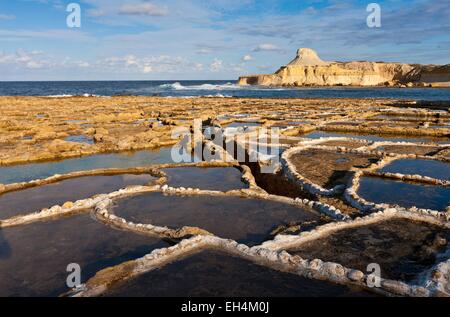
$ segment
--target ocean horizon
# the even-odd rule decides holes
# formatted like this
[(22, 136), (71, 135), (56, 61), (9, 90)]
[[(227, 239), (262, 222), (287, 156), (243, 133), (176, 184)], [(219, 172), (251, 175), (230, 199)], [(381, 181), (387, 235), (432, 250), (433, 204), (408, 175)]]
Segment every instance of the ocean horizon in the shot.
[(229, 98), (233, 97), (242, 98), (365, 98), (437, 101), (450, 101), (450, 88), (406, 88), (384, 87), (344, 87), (340, 86), (332, 87), (278, 87), (256, 86), (241, 86), (234, 80), (101, 80), (97, 81), (6, 81), (0, 82), (0, 96), (37, 96), (60, 97), (85, 96), (117, 96), (126, 95), (172, 97), (216, 97)]

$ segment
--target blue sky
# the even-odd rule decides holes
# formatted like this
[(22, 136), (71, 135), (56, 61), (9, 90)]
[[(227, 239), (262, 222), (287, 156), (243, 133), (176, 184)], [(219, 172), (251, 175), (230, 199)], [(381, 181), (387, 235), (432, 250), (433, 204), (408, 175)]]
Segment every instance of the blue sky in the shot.
[[(0, 80), (41, 80), (162, 79), (235, 79), (242, 74), (270, 73), (291, 60), (299, 47), (314, 48), (324, 60), (352, 60), (393, 61), (430, 64), (450, 64), (450, 0), (429, 1), (417, 0), (406, 1), (400, 0), (377, 1), (382, 10), (382, 28), (368, 28), (366, 6), (373, 1), (261, 0), (77, 0), (0, 0)], [(66, 6), (73, 1), (81, 6), (81, 28), (69, 29), (66, 24)]]

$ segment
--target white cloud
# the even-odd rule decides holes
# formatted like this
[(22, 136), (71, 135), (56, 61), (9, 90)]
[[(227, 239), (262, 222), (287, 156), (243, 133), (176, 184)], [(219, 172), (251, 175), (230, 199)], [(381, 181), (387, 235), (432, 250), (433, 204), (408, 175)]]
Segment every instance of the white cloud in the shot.
[(63, 40), (72, 42), (75, 41), (93, 42), (94, 38), (82, 31), (76, 31), (68, 29), (43, 29), (45, 30), (18, 29), (14, 30), (0, 29), (0, 41), (12, 41), (35, 40), (45, 39), (56, 40)]
[(88, 68), (90, 65), (88, 62), (80, 61), (78, 62), (78, 66), (84, 68)]
[(102, 17), (107, 15), (106, 11), (102, 9), (90, 9), (86, 10), (88, 16), (93, 17)]
[(0, 52), (0, 64), (2, 64), (22, 69), (27, 69), (34, 70), (46, 68), (48, 69), (77, 68), (87, 68), (91, 66), (87, 61), (79, 60), (75, 60), (69, 57), (67, 57), (60, 59), (53, 57), (55, 56), (48, 55), (44, 52), (35, 50), (31, 51), (24, 50), (19, 48), (15, 53), (6, 53)]
[(28, 52), (24, 50), (20, 49), (16, 52), (16, 55), (15, 62), (27, 68), (32, 69), (38, 69), (44, 67), (47, 63), (46, 61), (41, 58), (43, 54), (43, 52), (38, 51), (34, 51)]
[(206, 54), (204, 55), (212, 53), (212, 50), (207, 48), (202, 48), (198, 50), (197, 49), (197, 54)]
[(256, 52), (261, 51), (275, 51), (282, 50), (279, 47), (273, 44), (267, 43), (263, 43), (265, 44), (260, 44), (255, 48), (252, 50)]
[(167, 8), (163, 7), (159, 7), (151, 3), (138, 3), (134, 4), (125, 4), (121, 6), (119, 10), (119, 14), (126, 15), (138, 15), (159, 16), (165, 16), (169, 13), (168, 12)]
[(13, 55), (9, 55), (2, 52), (0, 52), (0, 64), (7, 64), (11, 62), (12, 60), (13, 62), (14, 57)]
[(153, 72), (153, 67), (149, 65), (145, 66), (144, 65), (144, 69), (143, 67), (142, 72), (146, 74), (149, 73)]
[(222, 60), (215, 58), (213, 62), (210, 65), (210, 71), (213, 72), (218, 72), (224, 69), (223, 61)]
[(126, 66), (128, 67), (133, 66), (138, 66), (138, 62), (135, 56), (133, 55), (128, 55), (124, 57), (124, 61)]
[(13, 20), (17, 17), (15, 15), (3, 14), (0, 13), (0, 21)]
[(134, 55), (128, 55), (124, 56), (119, 56), (107, 57), (99, 60), (95, 63), (95, 67), (103, 71), (108, 70), (117, 73), (141, 73), (145, 74), (152, 73), (177, 73), (182, 71), (186, 71), (190, 72), (195, 71), (200, 71), (203, 69), (203, 65), (199, 63), (189, 61), (180, 57), (172, 57), (167, 55), (153, 56), (138, 57)]
[(195, 70), (201, 72), (199, 71), (203, 71), (203, 64), (199, 63), (195, 63), (194, 68)]
[(39, 51), (26, 51), (21, 49), (17, 49), (16, 53), (8, 54), (0, 52), (0, 64), (13, 65), (24, 68), (32, 69), (36, 69), (41, 68), (47, 65), (47, 61), (46, 61), (41, 57), (43, 53)]
[(251, 55), (246, 55), (241, 59), (245, 62), (253, 60), (253, 57)]

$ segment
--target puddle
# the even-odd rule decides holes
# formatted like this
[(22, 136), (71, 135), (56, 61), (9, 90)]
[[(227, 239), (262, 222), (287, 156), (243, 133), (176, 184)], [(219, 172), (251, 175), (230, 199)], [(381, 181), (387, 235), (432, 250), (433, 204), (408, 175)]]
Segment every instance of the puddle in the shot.
[(266, 135), (259, 138), (258, 139), (258, 143), (261, 144), (280, 144), (291, 145), (295, 145), (302, 141), (302, 139), (298, 137), (292, 137), (279, 135), (275, 137), (273, 139), (271, 135)]
[(68, 264), (73, 263), (79, 264), (81, 268), (81, 279), (82, 283), (94, 275), (98, 270), (121, 263), (125, 261), (141, 257), (155, 249), (168, 246), (159, 240), (113, 229), (103, 225), (91, 219), (89, 214), (83, 214), (48, 222), (36, 223), (28, 225), (0, 230), (0, 296), (57, 296), (67, 291), (66, 279), (69, 274), (66, 270)]
[(437, 255), (446, 250), (447, 241), (450, 237), (450, 232), (428, 224), (396, 219), (352, 229), (341, 230), (326, 237), (306, 243), (299, 247), (288, 252), (302, 257), (306, 259), (313, 259), (318, 258), (325, 261), (337, 262), (349, 268), (354, 268), (366, 272), (368, 263), (378, 263), (381, 268), (381, 277), (386, 278), (407, 281), (414, 279), (417, 275), (432, 267), (436, 262)]
[(234, 189), (248, 188), (248, 186), (241, 181), (242, 174), (237, 168), (231, 167), (208, 168), (188, 167), (183, 167), (179, 168), (172, 168), (163, 170), (168, 176), (168, 184), (173, 187), (197, 188), (222, 191), (226, 191)]
[(124, 283), (118, 285), (107, 292), (104, 296), (157, 297), (270, 297), (303, 297), (326, 296), (373, 296), (370, 293), (356, 289), (352, 290), (345, 286), (337, 285), (322, 281), (307, 279), (296, 275), (278, 271), (252, 263), (252, 262), (216, 251), (207, 250), (167, 265), (160, 269), (149, 272)]
[(376, 116), (371, 118), (373, 119), (395, 121), (401, 120), (402, 121), (410, 121), (414, 122), (421, 121), (426, 121), (435, 120), (436, 118), (437, 117), (426, 116), (422, 116), (394, 115), (378, 115)]
[(325, 125), (330, 126), (340, 125), (357, 126), (359, 125), (363, 122), (361, 121), (335, 121), (333, 122), (328, 123)]
[(162, 122), (156, 119), (149, 119), (146, 121), (153, 125), (153, 127), (158, 127), (163, 126)]
[(341, 153), (328, 151), (317, 149), (309, 149), (293, 154), (290, 158), (298, 173), (315, 183), (326, 188), (332, 188), (337, 185), (342, 184), (346, 184), (351, 174), (350, 169), (354, 167), (357, 168), (365, 168), (379, 159), (376, 156), (370, 155), (350, 153)]
[(438, 147), (428, 146), (405, 145), (383, 145), (385, 146), (380, 146), (376, 148), (376, 151), (380, 151), (388, 153), (405, 154), (412, 154), (428, 156), (432, 156), (442, 150), (442, 149)]
[(82, 143), (89, 144), (94, 144), (94, 142), (92, 138), (84, 135), (73, 135), (66, 138), (65, 137), (65, 141), (70, 142)]
[(193, 226), (202, 228), (220, 237), (233, 239), (243, 243), (255, 245), (260, 243), (267, 239), (273, 229), (281, 225), (296, 221), (300, 222), (318, 220), (320, 216), (307, 210), (284, 204), (257, 199), (249, 199), (237, 197), (197, 196), (186, 197), (178, 196), (167, 196), (160, 193), (150, 193), (120, 200), (114, 204), (114, 213), (130, 221), (174, 228), (180, 228), (184, 226)]
[(284, 129), (289, 127), (293, 127), (308, 124), (308, 122), (304, 121), (287, 121), (289, 122), (282, 121), (274, 124), (270, 126), (272, 127), (276, 127)]
[(338, 164), (342, 164), (350, 162), (349, 161), (349, 159), (347, 158), (338, 158), (335, 162)]
[(360, 186), (358, 192), (360, 196), (368, 201), (378, 203), (386, 203), (409, 208), (415, 206), (421, 208), (444, 211), (450, 202), (450, 188), (420, 184), (416, 184), (374, 177), (362, 177), (360, 180)]
[(429, 127), (433, 129), (441, 129), (443, 128), (450, 129), (450, 122), (444, 122), (446, 123), (438, 124), (430, 125)]
[(320, 143), (320, 145), (331, 146), (336, 146), (340, 147), (353, 148), (353, 149), (368, 145), (365, 142), (357, 140), (347, 140), (343, 139), (341, 140), (332, 140)]
[(26, 141), (33, 140), (33, 136), (25, 136), (21, 139)]
[(387, 165), (378, 171), (385, 172), (406, 174), (413, 175), (417, 174), (418, 175), (426, 176), (450, 181), (450, 163), (440, 161), (419, 159), (400, 159), (392, 162)]
[(148, 183), (155, 179), (153, 176), (146, 174), (137, 175), (131, 174), (121, 174), (123, 175), (101, 176), (87, 176), (70, 179), (51, 184), (26, 189), (19, 191), (11, 192), (0, 195), (0, 219), (6, 219), (21, 214), (25, 214), (37, 211), (57, 205), (61, 205), (68, 201), (74, 202), (77, 200), (88, 198), (95, 195), (112, 192), (130, 185), (143, 185)]
[(217, 116), (217, 120), (223, 121), (224, 120), (237, 119), (241, 119), (250, 117), (251, 114), (249, 113), (242, 113), (240, 114), (224, 114)]
[(387, 135), (369, 134), (360, 134), (354, 133), (336, 132), (314, 131), (300, 136), (307, 138), (316, 139), (327, 137), (343, 137), (359, 139), (371, 141), (380, 141), (403, 142), (411, 142), (420, 143), (422, 142), (427, 143), (431, 142), (439, 144), (445, 144), (450, 143), (450, 138), (446, 137), (435, 138), (433, 137), (424, 137), (402, 136)]
[(173, 163), (171, 156), (171, 147), (164, 147), (159, 149), (155, 150), (101, 154), (57, 161), (8, 166), (0, 167), (0, 183), (6, 184), (11, 183), (28, 181), (45, 178), (57, 174), (65, 174), (70, 172), (106, 168), (126, 168), (147, 166), (152, 164)]
[(261, 123), (257, 122), (234, 122), (225, 126), (225, 128), (237, 128), (256, 127), (261, 126)]
[(68, 121), (64, 121), (68, 124), (86, 124), (87, 121), (85, 120), (66, 120)]

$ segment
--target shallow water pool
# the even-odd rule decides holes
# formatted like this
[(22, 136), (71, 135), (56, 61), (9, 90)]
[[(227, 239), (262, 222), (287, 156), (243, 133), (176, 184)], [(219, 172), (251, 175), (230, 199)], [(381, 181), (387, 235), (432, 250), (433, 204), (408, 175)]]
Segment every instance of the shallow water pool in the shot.
[(157, 270), (151, 271), (124, 283), (118, 285), (107, 292), (104, 296), (121, 296), (154, 297), (164, 296), (183, 297), (195, 297), (199, 296), (218, 297), (303, 297), (326, 296), (370, 296), (370, 293), (356, 289), (351, 290), (347, 287), (322, 281), (306, 279), (297, 275), (282, 272), (258, 265), (246, 260), (216, 251), (204, 251), (181, 260), (167, 265)]
[(245, 244), (258, 244), (269, 238), (271, 231), (280, 225), (284, 225), (290, 222), (300, 222), (315, 221), (319, 219), (318, 215), (311, 211), (286, 204), (263, 200), (234, 197), (201, 195), (187, 197), (171, 195), (165, 195), (161, 193), (150, 193), (122, 199), (115, 202), (113, 212), (129, 221), (173, 228), (180, 228), (184, 226), (192, 226), (204, 229), (220, 237), (233, 239)]
[(375, 177), (362, 177), (360, 180), (360, 186), (357, 193), (363, 198), (370, 202), (381, 203), (396, 204), (400, 206), (409, 208), (415, 206), (419, 208), (438, 210), (445, 210), (450, 202), (450, 188), (446, 187), (426, 185), (422, 184), (416, 184)]
[(434, 160), (414, 159), (400, 159), (392, 162), (387, 165), (378, 171), (381, 172), (385, 172), (406, 174), (413, 175), (417, 174), (419, 175), (431, 177), (444, 180), (450, 180), (450, 163), (439, 161)]
[(130, 185), (145, 185), (156, 178), (147, 174), (136, 175), (134, 174), (121, 174), (123, 175), (99, 176), (89, 176), (79, 177), (45, 185), (7, 193), (0, 195), (0, 219), (6, 219), (21, 214), (25, 214), (38, 211), (44, 208), (48, 208), (57, 205), (61, 205), (68, 201), (76, 202), (76, 200), (85, 199), (98, 194), (104, 194), (115, 191)]
[(155, 249), (168, 246), (160, 240), (113, 229), (99, 223), (92, 219), (89, 214), (83, 214), (47, 222), (35, 223), (28, 225), (0, 230), (0, 296), (57, 296), (69, 290), (66, 284), (66, 279), (69, 273), (65, 270), (70, 263), (80, 264), (82, 283), (93, 276), (98, 270), (133, 259), (141, 257)]
[(8, 184), (9, 183), (24, 182), (32, 180), (46, 178), (58, 174), (64, 174), (76, 171), (88, 170), (106, 168), (126, 168), (146, 166), (153, 164), (173, 163), (171, 156), (171, 147), (165, 147), (155, 150), (150, 150), (131, 152), (126, 152), (94, 155), (55, 161), (35, 163), (6, 166), (0, 167), (0, 183)]

